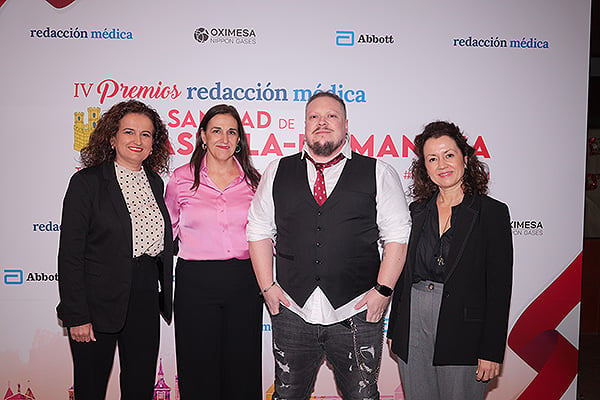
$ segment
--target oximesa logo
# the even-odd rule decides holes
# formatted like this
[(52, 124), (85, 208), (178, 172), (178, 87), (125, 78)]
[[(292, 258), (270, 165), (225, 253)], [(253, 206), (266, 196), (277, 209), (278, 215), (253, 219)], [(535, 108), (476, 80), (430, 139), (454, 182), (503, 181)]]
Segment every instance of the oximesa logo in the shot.
[(511, 227), (513, 236), (543, 236), (544, 232), (544, 228), (542, 220), (528, 219), (523, 220), (511, 220)]
[(206, 43), (220, 45), (255, 45), (257, 36), (255, 30), (252, 28), (234, 27), (236, 28), (218, 27), (213, 27), (209, 28), (199, 27), (194, 30), (194, 37), (196, 41), (203, 44)]
[(203, 27), (199, 27), (201, 28), (197, 28), (194, 32), (194, 37), (199, 43), (203, 43), (207, 41), (209, 37), (208, 31)]

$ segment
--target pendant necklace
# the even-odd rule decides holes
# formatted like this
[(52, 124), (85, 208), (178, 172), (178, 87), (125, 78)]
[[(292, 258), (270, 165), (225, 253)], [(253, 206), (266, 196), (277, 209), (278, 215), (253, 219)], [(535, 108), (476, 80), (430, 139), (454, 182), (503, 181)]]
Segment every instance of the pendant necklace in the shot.
[(443, 257), (443, 242), (442, 237), (448, 228), (449, 230), (449, 225), (451, 217), (451, 213), (446, 220), (442, 230), (442, 234), (439, 239), (440, 243), (439, 254), (436, 259), (438, 266), (442, 267), (443, 266), (445, 265), (445, 261)]

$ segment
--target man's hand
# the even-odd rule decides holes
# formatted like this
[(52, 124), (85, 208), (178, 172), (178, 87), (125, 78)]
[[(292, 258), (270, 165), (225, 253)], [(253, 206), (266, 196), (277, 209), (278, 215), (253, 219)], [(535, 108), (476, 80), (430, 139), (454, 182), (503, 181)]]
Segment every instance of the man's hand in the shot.
[[(403, 243), (392, 242), (384, 244), (383, 253), (379, 273), (377, 277), (377, 282), (393, 289), (403, 268), (406, 255), (407, 245)], [(367, 304), (367, 313), (366, 322), (378, 322), (385, 315), (388, 306), (391, 300), (391, 296), (389, 297), (384, 296), (372, 287), (365, 295), (355, 306), (356, 310), (360, 309)]]
[(280, 312), (279, 307), (280, 303), (285, 305), (286, 307), (290, 307), (290, 302), (285, 296), (281, 288), (276, 284), (267, 290), (267, 292), (263, 292), (263, 297), (271, 315), (275, 315)]
[(366, 322), (378, 322), (385, 314), (390, 301), (391, 297), (387, 297), (382, 295), (376, 290), (373, 288), (365, 294), (365, 296), (353, 307), (357, 310), (361, 308), (366, 304), (367, 306), (367, 311)]

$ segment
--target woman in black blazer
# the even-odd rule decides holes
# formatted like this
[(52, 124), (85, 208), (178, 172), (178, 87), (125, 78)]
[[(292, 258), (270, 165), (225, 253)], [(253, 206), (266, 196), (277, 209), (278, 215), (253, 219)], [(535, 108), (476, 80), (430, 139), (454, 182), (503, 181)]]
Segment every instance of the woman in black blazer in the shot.
[(68, 329), (74, 366), (74, 389), (77, 400), (104, 398), (117, 344), (119, 349), (121, 399), (152, 399), (159, 344), (159, 313), (169, 324), (172, 316), (172, 233), (170, 219), (163, 200), (163, 182), (158, 173), (167, 171), (170, 154), (166, 127), (155, 110), (138, 101), (132, 100), (114, 105), (100, 118), (87, 146), (80, 152), (83, 169), (73, 175), (64, 199), (58, 261), (60, 303), (57, 308), (58, 316)]
[(499, 375), (505, 349), (512, 282), (513, 251), (509, 212), (506, 205), (487, 196), (488, 175), (486, 166), (477, 159), (474, 148), (469, 145), (458, 127), (450, 122), (438, 121), (427, 125), (422, 133), (415, 138), (416, 158), (411, 166), (414, 182), (411, 190), (415, 200), (411, 205), (412, 227), (405, 267), (395, 289), (388, 331), (392, 351), (399, 356), (399, 367), (406, 399), (445, 399), (483, 399), (488, 381)]

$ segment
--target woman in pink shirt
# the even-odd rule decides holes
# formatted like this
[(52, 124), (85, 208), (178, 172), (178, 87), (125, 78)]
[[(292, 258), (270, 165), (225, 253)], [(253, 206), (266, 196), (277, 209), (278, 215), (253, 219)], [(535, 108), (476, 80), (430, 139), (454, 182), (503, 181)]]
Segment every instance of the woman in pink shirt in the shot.
[(189, 164), (181, 166), (175, 170), (167, 186), (165, 200), (172, 220), (173, 236), (179, 239), (174, 308), (176, 349), (179, 389), (182, 400), (207, 399), (249, 400), (262, 398), (261, 344), (262, 324), (262, 298), (251, 265), (245, 231), (249, 206), (261, 176), (251, 164), (249, 146), (239, 114), (233, 106), (217, 105), (207, 111), (199, 126), (196, 145)]

